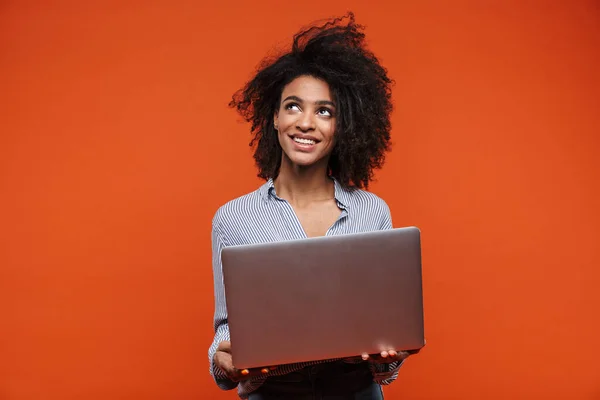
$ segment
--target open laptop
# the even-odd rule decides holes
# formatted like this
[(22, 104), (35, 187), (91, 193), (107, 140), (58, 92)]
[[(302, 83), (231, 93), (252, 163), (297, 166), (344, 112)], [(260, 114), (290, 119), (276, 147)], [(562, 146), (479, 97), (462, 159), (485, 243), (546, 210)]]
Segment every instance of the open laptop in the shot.
[(374, 354), (386, 349), (405, 350), (417, 350), (424, 346), (424, 330), (420, 231), (415, 226), (388, 230), (229, 247), (224, 248), (221, 253), (233, 362), (238, 369), (271, 366), (300, 362), (359, 356), (363, 353)]

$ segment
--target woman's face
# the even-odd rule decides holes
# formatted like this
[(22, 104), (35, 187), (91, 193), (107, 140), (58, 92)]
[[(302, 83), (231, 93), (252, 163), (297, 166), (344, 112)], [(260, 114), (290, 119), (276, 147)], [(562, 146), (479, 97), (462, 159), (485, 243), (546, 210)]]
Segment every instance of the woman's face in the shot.
[(334, 147), (334, 134), (336, 124), (335, 117), (335, 108), (328, 84), (324, 81), (310, 76), (300, 76), (284, 87), (279, 108), (274, 117), (274, 125), (278, 132), (278, 139), (283, 151), (283, 157), (287, 157), (294, 165), (307, 167), (322, 162), (327, 165), (331, 153)]

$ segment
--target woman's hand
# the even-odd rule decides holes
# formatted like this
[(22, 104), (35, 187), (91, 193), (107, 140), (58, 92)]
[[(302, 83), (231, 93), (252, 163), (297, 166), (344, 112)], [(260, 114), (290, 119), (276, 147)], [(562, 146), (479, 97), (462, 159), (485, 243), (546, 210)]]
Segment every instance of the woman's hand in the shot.
[(346, 360), (357, 361), (361, 359), (364, 361), (369, 361), (380, 364), (388, 364), (394, 362), (400, 362), (406, 359), (411, 355), (420, 353), (420, 349), (412, 350), (401, 351), (397, 351), (393, 349), (389, 349), (377, 354), (370, 354), (364, 353), (359, 357), (355, 357)]
[(402, 361), (409, 357), (409, 356), (413, 354), (417, 354), (420, 350), (398, 351), (392, 349), (390, 350), (380, 352), (382, 353), (370, 355), (365, 353), (361, 355), (362, 360), (369, 361), (381, 364), (386, 364), (398, 361)]
[(256, 368), (240, 370), (234, 367), (232, 360), (231, 349), (231, 345), (230, 341), (224, 341), (220, 343), (214, 356), (214, 361), (217, 366), (226, 373), (229, 379), (235, 382), (237, 382), (248, 379), (255, 376), (264, 375), (268, 374), (272, 370), (276, 369), (276, 367), (264, 368)]

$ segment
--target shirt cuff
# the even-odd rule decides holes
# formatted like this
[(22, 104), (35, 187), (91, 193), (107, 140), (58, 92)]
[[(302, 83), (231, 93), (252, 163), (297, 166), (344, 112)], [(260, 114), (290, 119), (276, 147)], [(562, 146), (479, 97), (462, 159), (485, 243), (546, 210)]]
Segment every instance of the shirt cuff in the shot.
[(397, 379), (399, 373), (399, 369), (405, 361), (402, 361), (396, 361), (391, 363), (385, 364), (380, 364), (372, 362), (371, 361), (369, 365), (373, 379), (377, 384), (382, 385), (388, 385)]

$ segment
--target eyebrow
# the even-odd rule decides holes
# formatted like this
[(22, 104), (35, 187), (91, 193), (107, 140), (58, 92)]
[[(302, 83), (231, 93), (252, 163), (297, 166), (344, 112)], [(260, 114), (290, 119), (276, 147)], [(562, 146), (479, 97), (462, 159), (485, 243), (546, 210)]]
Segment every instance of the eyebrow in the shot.
[[(291, 100), (301, 103), (305, 102), (301, 99), (301, 98), (297, 96), (292, 95), (287, 97), (282, 101), (286, 102), (285, 101)], [(332, 101), (326, 100), (320, 100), (315, 102), (315, 105), (329, 105), (335, 107), (335, 105)]]

